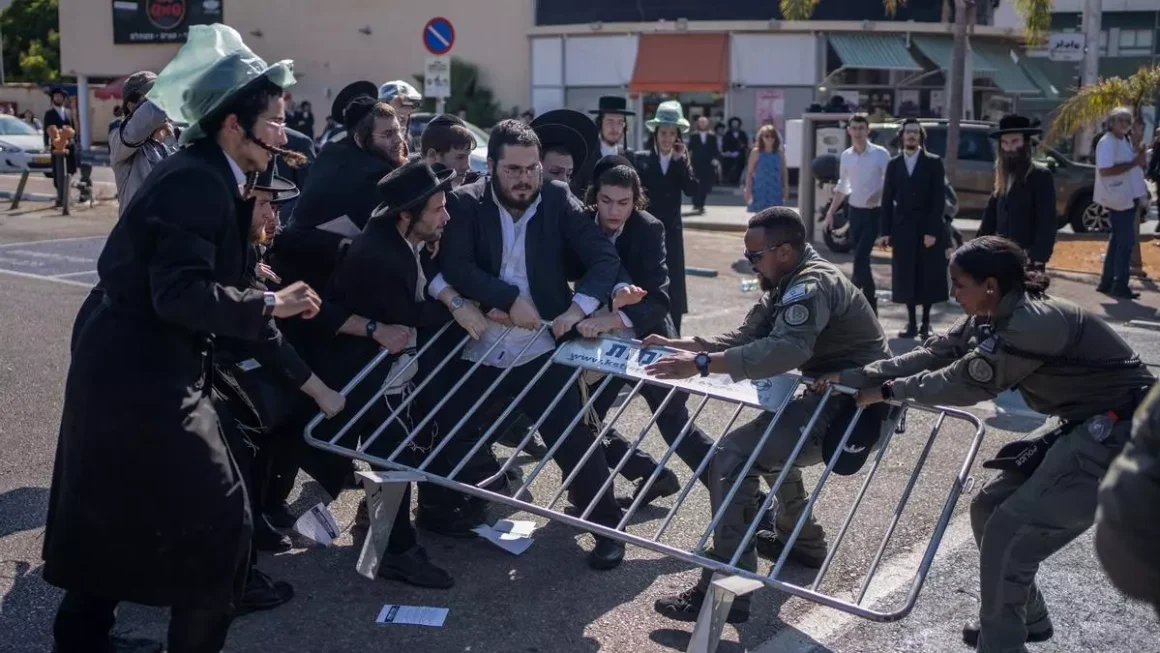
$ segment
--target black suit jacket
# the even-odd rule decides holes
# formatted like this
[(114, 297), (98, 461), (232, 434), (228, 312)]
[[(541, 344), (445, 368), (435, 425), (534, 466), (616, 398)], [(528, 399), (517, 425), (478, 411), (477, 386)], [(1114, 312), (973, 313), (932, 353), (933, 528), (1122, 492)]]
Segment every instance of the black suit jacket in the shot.
[(707, 175), (712, 172), (712, 162), (720, 157), (721, 153), (719, 149), (716, 134), (712, 132), (708, 132), (704, 143), (702, 143), (700, 132), (695, 132), (689, 135), (687, 143), (692, 161), (692, 165), (702, 183), (707, 183), (711, 181)]
[(977, 236), (998, 235), (1011, 239), (1026, 250), (1031, 262), (1046, 263), (1052, 255), (1058, 227), (1056, 218), (1054, 177), (1049, 170), (1033, 164), (1026, 177), (1016, 179), (1009, 190), (1002, 195), (993, 195), (988, 202)]
[(648, 292), (646, 297), (638, 304), (622, 308), (622, 312), (631, 320), (633, 329), (638, 339), (655, 334), (674, 338), (676, 334), (670, 315), (669, 275), (666, 258), (665, 231), (663, 224), (647, 212), (634, 211), (626, 223), (615, 243), (621, 262), (621, 281), (639, 286)]
[[(599, 300), (608, 297), (616, 284), (620, 263), (615, 247), (600, 231), (564, 183), (553, 181), (543, 185), (539, 204), (528, 226), (525, 246), (528, 280), (533, 303), (543, 319), (553, 319), (567, 310), (572, 302), (572, 291), (568, 284), (567, 261), (569, 253), (578, 258), (585, 271), (574, 291)], [(503, 233), (499, 209), (494, 200), (489, 176), (472, 184), (461, 186), (448, 195), (447, 208), (451, 218), (443, 237), (440, 256), (440, 268), (446, 281), (465, 297), (479, 301), (485, 311), (494, 307), (507, 312), (519, 295), (518, 287), (500, 279), (503, 247)]]
[(76, 172), (78, 154), (76, 146), (79, 139), (79, 128), (76, 123), (73, 113), (69, 109), (64, 110), (65, 115), (63, 119), (53, 106), (45, 112), (43, 123), (43, 140), (46, 149), (50, 149), (49, 126), (56, 126), (60, 128), (71, 126), (75, 131), (73, 139), (69, 141), (67, 162), (69, 175)]

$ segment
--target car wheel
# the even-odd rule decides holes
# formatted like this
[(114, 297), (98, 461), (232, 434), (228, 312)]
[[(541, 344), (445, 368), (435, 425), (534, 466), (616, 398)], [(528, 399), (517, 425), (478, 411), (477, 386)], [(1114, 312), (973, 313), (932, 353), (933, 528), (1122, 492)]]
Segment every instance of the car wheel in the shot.
[(1102, 206), (1093, 202), (1090, 194), (1084, 194), (1074, 204), (1069, 217), (1069, 221), (1075, 233), (1106, 232), (1110, 230), (1110, 223), (1107, 210)]

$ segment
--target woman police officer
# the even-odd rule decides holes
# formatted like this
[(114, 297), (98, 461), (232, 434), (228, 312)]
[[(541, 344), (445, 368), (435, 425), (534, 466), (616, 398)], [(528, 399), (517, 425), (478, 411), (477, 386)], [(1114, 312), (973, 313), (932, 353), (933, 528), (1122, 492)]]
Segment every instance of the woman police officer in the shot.
[(968, 242), (953, 254), (950, 267), (954, 296), (967, 314), (944, 335), (932, 337), (920, 348), (894, 358), (819, 379), (818, 386), (834, 381), (860, 389), (856, 398), (861, 406), (888, 400), (909, 400), (928, 405), (971, 405), (993, 398), (1003, 391), (1017, 388), (1029, 407), (1050, 417), (1047, 423), (1022, 441), (1007, 444), (985, 467), (1002, 470), (973, 500), (970, 512), (973, 531), (980, 550), (980, 621), (963, 627), (964, 641), (986, 651), (1023, 651), (1025, 641), (1042, 641), (1052, 636), (1052, 623), (1034, 577), (1040, 564), (1091, 526), (1096, 512), (1098, 483), (1129, 437), (1132, 414), (1155, 379), (1128, 345), (1105, 321), (1075, 304), (1046, 295), (1049, 280), (1042, 272), (1028, 270), (1026, 255), (1018, 245), (1001, 237), (987, 236)]

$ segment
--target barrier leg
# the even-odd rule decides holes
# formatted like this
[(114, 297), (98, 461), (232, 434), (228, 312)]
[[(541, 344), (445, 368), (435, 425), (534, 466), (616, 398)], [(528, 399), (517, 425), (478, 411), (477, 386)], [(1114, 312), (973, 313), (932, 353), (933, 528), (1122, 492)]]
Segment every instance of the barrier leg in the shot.
[(15, 192), (13, 196), (11, 205), (10, 206), (10, 210), (14, 210), (18, 208), (22, 199), (30, 172), (26, 169), (22, 173)]
[(715, 573), (700, 612), (686, 653), (713, 653), (717, 649), (726, 620), (735, 599), (739, 596), (744, 596), (764, 586), (762, 582), (738, 576), (726, 576), (720, 573)]
[(391, 532), (407, 483), (424, 480), (423, 475), (412, 472), (367, 472), (361, 471), (356, 474), (361, 478), (366, 497), (369, 528), (356, 567), (358, 573), (372, 580), (376, 579), (379, 566), (387, 548)]

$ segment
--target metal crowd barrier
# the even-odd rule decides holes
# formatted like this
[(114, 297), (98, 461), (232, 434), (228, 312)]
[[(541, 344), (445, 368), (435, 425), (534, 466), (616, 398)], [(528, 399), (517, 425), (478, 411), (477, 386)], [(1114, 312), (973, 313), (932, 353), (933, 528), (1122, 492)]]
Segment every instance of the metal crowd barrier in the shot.
[[(606, 337), (596, 340), (576, 340), (560, 345), (531, 381), (504, 409), (470, 451), (445, 476), (430, 472), (431, 464), (481, 407), (488, 406), (491, 393), (511, 370), (504, 371), (454, 424), (431, 424), (437, 412), (480, 369), (475, 362), (427, 414), (407, 410), (420, 391), (459, 357), (471, 339), (448, 323), (424, 344), (334, 435), (324, 440), (314, 435), (323, 415), (317, 415), (304, 432), (309, 445), (396, 472), (367, 476), (368, 501), (393, 480), (400, 491), (387, 497), (379, 517), (378, 499), (370, 504), (373, 536), (367, 536), (359, 571), (373, 578), (402, 488), (397, 482), (422, 480), (663, 554), (719, 573), (703, 609), (689, 650), (712, 651), (718, 641), (725, 616), (734, 596), (764, 586), (877, 622), (899, 621), (912, 611), (957, 502), (969, 481), (969, 473), (985, 432), (981, 420), (961, 410), (896, 403), (871, 456), (858, 473), (863, 478), (824, 561), (810, 584), (782, 578), (789, 552), (832, 477), (832, 470), (863, 412), (858, 409), (810, 492), (807, 508), (768, 575), (737, 568), (740, 551), (754, 539), (763, 512), (770, 508), (792, 465), (802, 451), (811, 427), (835, 394), (853, 394), (853, 388), (829, 386), (782, 471), (772, 481), (762, 509), (750, 524), (742, 546), (729, 562), (708, 557), (705, 550), (729, 500), (713, 516), (701, 511), (694, 517), (705, 526), (691, 546), (670, 528), (711, 461), (711, 452), (689, 476), (681, 464), (673, 469), (688, 480), (674, 497), (659, 526), (646, 528), (635, 520), (642, 498), (711, 400), (723, 406), (729, 416), (723, 428), (704, 431), (717, 441), (734, 427), (743, 411), (756, 409), (776, 413), (727, 496), (733, 498), (781, 418), (783, 409), (810, 380), (791, 375), (737, 384), (721, 374), (670, 382), (649, 377), (642, 368), (668, 353), (659, 348), (642, 349), (638, 341)], [(575, 470), (552, 492), (538, 501), (527, 492), (564, 440), (556, 441), (511, 496), (484, 489), (509, 469), (526, 449), (544, 420), (586, 371), (604, 373), (604, 379), (587, 395), (583, 410), (573, 416), (568, 430), (591, 440), (581, 465), (591, 457), (614, 425), (624, 424), (625, 411), (647, 383), (668, 389), (665, 405), (680, 391), (689, 393), (689, 419), (675, 441), (661, 454), (659, 465), (615, 528), (587, 520), (597, 501), (656, 423), (655, 412), (641, 428), (634, 427), (630, 453), (618, 461), (607, 461), (612, 469), (607, 482), (591, 503), (568, 513), (556, 507), (576, 476)], [(963, 422), (974, 437), (950, 444), (961, 457), (957, 469), (946, 472), (949, 488), (905, 595), (897, 606), (879, 607), (865, 600), (938, 437), (949, 421)], [(875, 515), (874, 524), (885, 528), (869, 566), (861, 571), (857, 590), (843, 593), (822, 591), (823, 583), (897, 434), (903, 432), (907, 412), (931, 414), (934, 423), (923, 443), (907, 441), (901, 452), (920, 452), (890, 515)], [(493, 440), (494, 433), (554, 362), (572, 368), (571, 380), (540, 413), (525, 416), (535, 422), (496, 475), (473, 485), (456, 480), (474, 454)], [(412, 378), (413, 390), (399, 401), (377, 430), (352, 434), (351, 429), (376, 401), (383, 402), (383, 390), (439, 341), (448, 352), (430, 372)], [(598, 428), (574, 429), (615, 376), (629, 380), (628, 394)], [(411, 429), (386, 457), (367, 452), (390, 423), (409, 416)], [(400, 457), (429, 426), (438, 426), (436, 441), (419, 464), (405, 464)], [(396, 358), (383, 351), (372, 360), (341, 391), (347, 396), (382, 363)], [(488, 354), (502, 345), (502, 337), (487, 350)], [(538, 333), (551, 329), (545, 322)]]

